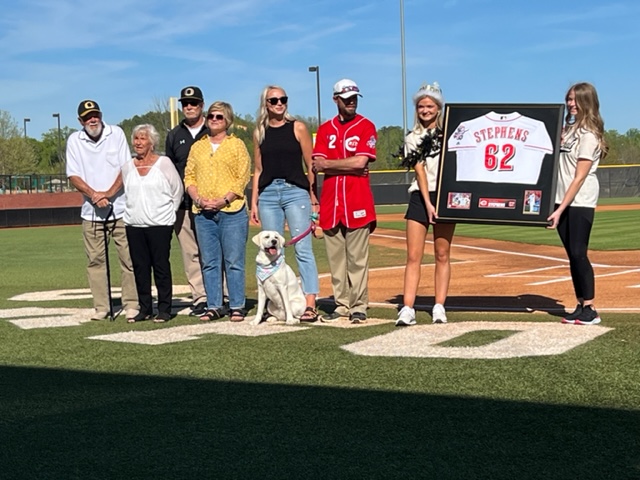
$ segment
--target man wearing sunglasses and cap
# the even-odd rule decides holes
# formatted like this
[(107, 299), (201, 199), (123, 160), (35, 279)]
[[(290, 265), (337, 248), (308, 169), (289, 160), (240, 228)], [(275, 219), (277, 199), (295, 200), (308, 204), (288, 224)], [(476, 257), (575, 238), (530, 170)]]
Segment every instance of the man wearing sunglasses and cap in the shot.
[(375, 125), (357, 112), (359, 89), (355, 81), (343, 79), (334, 84), (333, 99), (337, 106), (338, 115), (320, 126), (317, 133), (313, 156), (314, 170), (324, 173), (320, 202), (320, 214), (319, 225), (323, 229), (326, 250), (332, 277), (332, 285), (336, 308), (334, 312), (321, 318), (324, 322), (331, 322), (348, 317), (352, 323), (366, 322), (368, 303), (368, 274), (369, 234), (375, 228), (376, 220), (373, 196), (370, 186), (368, 164), (375, 160), (377, 135)]
[[(180, 101), (184, 118), (179, 124), (168, 133), (166, 140), (165, 153), (173, 162), (183, 181), (187, 161), (192, 144), (209, 133), (203, 116), (204, 102), (201, 89), (195, 86), (187, 86), (181, 90)], [(180, 245), (185, 272), (192, 296), (191, 316), (199, 316), (204, 314), (207, 308), (207, 301), (202, 274), (199, 250), (195, 232), (193, 215), (191, 211), (192, 201), (186, 192), (177, 214), (174, 229)]]
[(78, 119), (83, 129), (70, 135), (67, 141), (66, 160), (68, 178), (76, 189), (83, 194), (84, 201), (81, 208), (83, 234), (85, 249), (88, 259), (87, 269), (89, 284), (93, 298), (94, 311), (91, 320), (100, 320), (106, 318), (112, 310), (108, 286), (105, 237), (109, 238), (115, 244), (121, 268), (122, 302), (127, 318), (131, 318), (138, 314), (138, 301), (132, 264), (123, 219), (125, 200), (122, 186), (121, 167), (131, 160), (131, 153), (124, 133), (120, 127), (107, 124), (102, 120), (102, 113), (97, 102), (90, 100), (83, 100), (78, 107)]

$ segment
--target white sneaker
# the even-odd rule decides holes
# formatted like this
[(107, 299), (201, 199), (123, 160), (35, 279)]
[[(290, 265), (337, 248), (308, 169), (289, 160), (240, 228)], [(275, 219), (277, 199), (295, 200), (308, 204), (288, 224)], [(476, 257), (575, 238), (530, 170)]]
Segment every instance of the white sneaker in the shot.
[(432, 321), (434, 324), (439, 323), (447, 323), (447, 319), (445, 309), (442, 304), (436, 304), (433, 306), (432, 313)]
[(415, 315), (415, 311), (412, 307), (404, 306), (399, 312), (398, 318), (395, 324), (397, 326), (410, 326), (416, 324)]

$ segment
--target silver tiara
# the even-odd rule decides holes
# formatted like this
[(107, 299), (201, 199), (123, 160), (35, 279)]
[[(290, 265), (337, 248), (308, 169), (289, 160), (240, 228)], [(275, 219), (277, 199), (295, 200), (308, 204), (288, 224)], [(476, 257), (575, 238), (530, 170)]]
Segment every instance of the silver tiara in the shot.
[(436, 99), (442, 104), (444, 101), (442, 91), (438, 83), (434, 81), (432, 85), (425, 83), (423, 84), (413, 97), (414, 103), (418, 102), (418, 99), (426, 95)]
[(440, 96), (442, 96), (442, 91), (438, 83), (434, 81), (432, 85), (424, 83), (424, 84), (420, 87), (419, 92), (421, 92), (429, 94), (434, 94)]

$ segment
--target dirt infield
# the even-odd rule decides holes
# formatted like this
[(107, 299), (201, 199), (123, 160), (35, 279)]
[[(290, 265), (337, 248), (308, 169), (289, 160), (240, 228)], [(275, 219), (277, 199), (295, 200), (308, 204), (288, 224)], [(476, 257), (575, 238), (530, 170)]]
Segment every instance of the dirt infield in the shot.
[(636, 210), (640, 210), (640, 204), (623, 204), (621, 205), (603, 205), (597, 206), (596, 211), (617, 211)]
[[(455, 236), (451, 254), (453, 265), (447, 308), (451, 311), (533, 311), (558, 312), (565, 308), (572, 309), (576, 305), (565, 252), (561, 247), (531, 245), (511, 242)], [(596, 274), (596, 306), (600, 312), (640, 312), (640, 251), (590, 251), (589, 256)], [(371, 305), (398, 305), (402, 299), (404, 265), (370, 271), (369, 292)], [(416, 305), (420, 309), (428, 309), (433, 303), (433, 265), (424, 265)], [(377, 228), (371, 239), (372, 244), (405, 250), (405, 237), (402, 231)], [(640, 209), (640, 205), (601, 206), (600, 210), (615, 210)], [(391, 221), (403, 221), (403, 214), (378, 215), (380, 220)], [(330, 279), (325, 277), (321, 279), (321, 290), (323, 294), (331, 294)], [(432, 237), (428, 235), (425, 253), (432, 253)]]

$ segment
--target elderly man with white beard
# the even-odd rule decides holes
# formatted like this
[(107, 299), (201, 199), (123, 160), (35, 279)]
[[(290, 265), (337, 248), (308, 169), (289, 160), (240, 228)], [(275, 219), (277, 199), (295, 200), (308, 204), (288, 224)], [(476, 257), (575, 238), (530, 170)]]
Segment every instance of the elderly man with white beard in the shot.
[(67, 143), (66, 157), (67, 163), (67, 176), (76, 189), (84, 195), (81, 211), (84, 245), (88, 260), (87, 272), (89, 284), (93, 298), (94, 311), (91, 317), (92, 321), (104, 319), (112, 313), (111, 296), (108, 290), (108, 278), (105, 239), (109, 238), (115, 244), (122, 274), (122, 304), (128, 318), (134, 318), (138, 312), (138, 299), (136, 291), (133, 269), (128, 246), (124, 223), (122, 219), (125, 207), (124, 194), (122, 186), (121, 167), (131, 160), (131, 153), (124, 133), (120, 127), (103, 123), (102, 113), (96, 101), (91, 100), (83, 100), (78, 107), (78, 120), (83, 128), (69, 136)]

